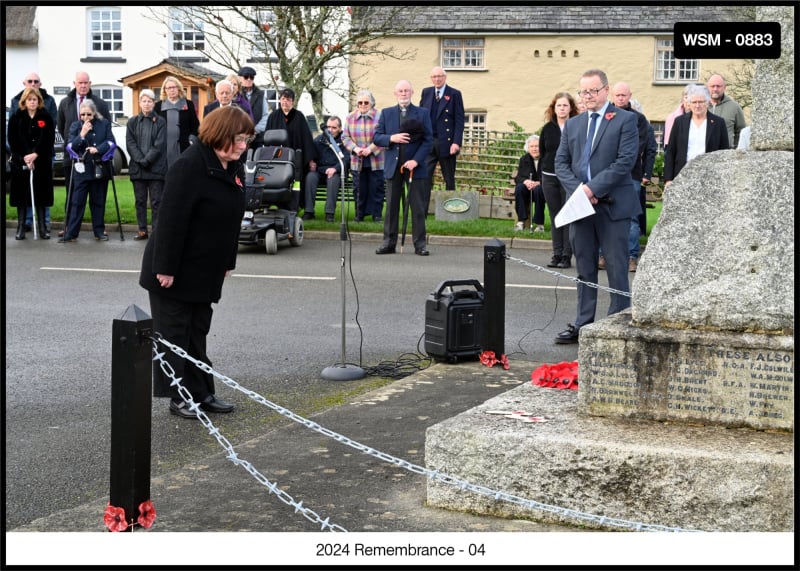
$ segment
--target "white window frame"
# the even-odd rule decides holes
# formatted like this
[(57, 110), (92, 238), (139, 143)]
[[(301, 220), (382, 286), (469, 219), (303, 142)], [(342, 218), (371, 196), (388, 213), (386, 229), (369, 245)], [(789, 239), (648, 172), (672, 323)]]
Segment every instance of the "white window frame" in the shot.
[(484, 38), (456, 38), (448, 37), (442, 39), (440, 43), (440, 56), (441, 66), (446, 70), (457, 69), (462, 70), (485, 69), (486, 46)]
[[(190, 7), (181, 7), (179, 8), (171, 8), (169, 12), (169, 54), (173, 57), (202, 57), (202, 52), (205, 48), (204, 26), (201, 18), (193, 18), (192, 11)], [(185, 38), (176, 39), (176, 34), (191, 36), (191, 40), (187, 42)], [(182, 45), (185, 43), (190, 47), (176, 47), (176, 44)], [(192, 23), (191, 27), (189, 24), (190, 20)]]
[(465, 140), (470, 142), (481, 141), (486, 141), (487, 135), (487, 131), (486, 127), (487, 121), (487, 112), (465, 112), (464, 135)]
[(108, 104), (110, 117), (104, 118), (116, 122), (120, 117), (124, 116), (124, 94), (123, 87), (111, 85), (96, 85), (92, 84), (92, 92), (103, 100)]
[(656, 38), (655, 50), (654, 73), (654, 81), (661, 83), (666, 82), (684, 84), (700, 81), (700, 71), (699, 60), (695, 59), (677, 59), (674, 55), (674, 39), (670, 38)]
[(122, 10), (118, 7), (105, 6), (88, 8), (86, 12), (87, 26), (87, 56), (92, 57), (119, 57), (122, 52), (123, 43), (122, 30)]

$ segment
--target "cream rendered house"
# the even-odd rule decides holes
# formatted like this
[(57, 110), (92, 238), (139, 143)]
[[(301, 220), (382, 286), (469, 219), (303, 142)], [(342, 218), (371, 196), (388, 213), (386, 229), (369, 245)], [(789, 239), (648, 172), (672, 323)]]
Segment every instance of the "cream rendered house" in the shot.
[[(398, 79), (408, 79), (415, 89), (414, 100), (417, 104), (423, 88), (431, 84), (429, 73), (433, 66), (442, 66), (447, 72), (447, 83), (463, 92), (468, 132), (474, 133), (484, 130), (507, 131), (511, 120), (528, 132), (536, 132), (544, 124), (544, 111), (555, 93), (561, 91), (576, 92), (580, 75), (589, 68), (600, 68), (607, 73), (610, 85), (623, 81), (631, 86), (632, 96), (640, 102), (660, 141), (665, 119), (679, 104), (683, 87), (688, 83), (703, 83), (713, 73), (727, 74), (731, 68), (744, 63), (736, 60), (676, 60), (673, 53), (672, 25), (678, 21), (716, 22), (736, 19), (741, 13), (730, 7), (711, 4), (688, 6), (650, 5), (646, 6), (572, 5), (562, 6), (436, 6), (410, 6), (396, 24), (408, 31), (393, 37), (392, 44), (399, 51), (407, 50), (414, 54), (412, 59), (403, 60), (360, 58), (351, 60), (350, 78), (354, 88), (368, 88), (374, 93), (378, 108), (394, 104), (393, 87)], [(368, 25), (382, 7), (370, 7), (371, 13), (359, 20), (359, 11), (354, 12), (354, 25)]]

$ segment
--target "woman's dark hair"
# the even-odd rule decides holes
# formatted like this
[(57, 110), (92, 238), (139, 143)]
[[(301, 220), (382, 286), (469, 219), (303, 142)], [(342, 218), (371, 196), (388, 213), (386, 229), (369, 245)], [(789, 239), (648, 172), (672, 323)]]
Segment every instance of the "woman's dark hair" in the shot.
[(555, 109), (555, 105), (558, 99), (565, 98), (569, 101), (570, 107), (569, 117), (575, 117), (578, 113), (577, 105), (572, 95), (567, 92), (557, 92), (546, 109), (545, 114), (545, 120), (548, 122), (556, 119)]
[(204, 117), (198, 132), (198, 136), (201, 142), (216, 150), (226, 150), (232, 147), (236, 136), (241, 134), (254, 135), (254, 124), (247, 113), (238, 107), (232, 106), (218, 108)]

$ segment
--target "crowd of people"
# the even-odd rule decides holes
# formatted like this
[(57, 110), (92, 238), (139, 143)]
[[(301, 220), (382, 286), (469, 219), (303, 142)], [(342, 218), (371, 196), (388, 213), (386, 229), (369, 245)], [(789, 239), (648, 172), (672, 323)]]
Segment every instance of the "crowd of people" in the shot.
[[(261, 146), (265, 130), (284, 129), (291, 147), (302, 150), (303, 163), (290, 208), (307, 219), (314, 219), (317, 186), (326, 186), (325, 219), (333, 223), (337, 197), (345, 178), (352, 174), (357, 223), (367, 216), (383, 224), (383, 240), (376, 255), (395, 254), (398, 245), (400, 213), (403, 209), (402, 241), (410, 208), (414, 254), (429, 257), (426, 222), (435, 170), (438, 164), (447, 190), (455, 190), (456, 162), (463, 143), (464, 104), (461, 92), (448, 84), (445, 69), (435, 66), (416, 106), (412, 84), (403, 78), (394, 85), (395, 103), (379, 110), (370, 90), (357, 90), (354, 110), (344, 118), (327, 116), (323, 133), (314, 140), (306, 116), (295, 108), (295, 92), (287, 87), (279, 92), (279, 105), (270, 112), (264, 91), (254, 85), (256, 71), (248, 65), (215, 84), (216, 100), (204, 107), (202, 121), (178, 77), (166, 76), (158, 99), (150, 88), (139, 93), (139, 111), (125, 126), (130, 176), (134, 190), (138, 231), (133, 240), (147, 240), (139, 282), (149, 292), (154, 325), (163, 336), (208, 363), (205, 346), (211, 319), (211, 305), (220, 299), (224, 278), (235, 268), (238, 232), (244, 211), (243, 158), (249, 149)], [(570, 268), (574, 255), (579, 282), (576, 319), (555, 338), (556, 343), (578, 343), (580, 328), (595, 321), (598, 270), (605, 269), (612, 292), (608, 315), (630, 307), (628, 272), (636, 272), (640, 235), (646, 233), (645, 186), (652, 183), (656, 145), (654, 131), (627, 82), (610, 83), (604, 71), (592, 68), (579, 77), (577, 97), (566, 91), (556, 92), (546, 110), (540, 134), (527, 137), (514, 179), (516, 230), (544, 231), (546, 209), (550, 215), (552, 258), (547, 267)], [(26, 75), (22, 91), (13, 98), (7, 137), (11, 168), (10, 203), (18, 213), (17, 240), (23, 240), (34, 223), (41, 238), (50, 238), (49, 207), (53, 205), (53, 147), (56, 130), (66, 135), (65, 180), (67, 187), (65, 224), (58, 242), (77, 241), (88, 198), (95, 241), (108, 241), (104, 221), (110, 154), (115, 144), (107, 103), (93, 92), (87, 72), (76, 73), (73, 88), (57, 106), (35, 73)], [(699, 154), (746, 145), (749, 134), (741, 107), (725, 93), (725, 79), (715, 73), (705, 85), (686, 85), (681, 102), (665, 123), (664, 188)], [(175, 361), (193, 398), (207, 412), (231, 412), (234, 406), (215, 397), (211, 376)], [(556, 228), (555, 218), (575, 192), (584, 193), (596, 213)], [(196, 418), (185, 400), (157, 370), (156, 395), (171, 397), (169, 411), (184, 418)]]

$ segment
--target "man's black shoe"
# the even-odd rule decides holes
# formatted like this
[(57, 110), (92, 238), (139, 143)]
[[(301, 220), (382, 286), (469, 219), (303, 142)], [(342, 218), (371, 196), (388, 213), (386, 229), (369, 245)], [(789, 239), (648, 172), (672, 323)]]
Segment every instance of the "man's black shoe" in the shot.
[(170, 413), (171, 413), (182, 418), (191, 419), (198, 419), (197, 415), (189, 409), (189, 405), (185, 401), (181, 400), (177, 401), (171, 399), (169, 406)]
[(314, 220), (315, 218), (315, 214), (313, 213), (304, 213), (302, 216), (302, 220), (306, 221), (307, 220)]
[(231, 413), (234, 409), (234, 405), (218, 398), (213, 394), (211, 394), (200, 403), (200, 408), (207, 412), (222, 413)]
[(561, 260), (561, 256), (558, 256), (554, 255), (551, 259), (551, 260), (547, 265), (547, 267), (553, 268), (557, 267)]
[(376, 254), (380, 255), (389, 254), (395, 254), (396, 248), (394, 247), (382, 246), (377, 249), (376, 250)]
[(382, 217), (380, 216), (376, 216), (378, 217), (373, 216), (373, 221), (376, 222), (382, 222)]
[(560, 260), (557, 264), (557, 267), (562, 269), (571, 267), (571, 256), (562, 256)]
[(354, 222), (360, 223), (358, 222), (363, 222), (363, 216), (357, 216), (354, 218)]
[(573, 344), (578, 343), (579, 335), (579, 329), (572, 324), (568, 324), (567, 329), (563, 331), (556, 336), (555, 341), (558, 344)]
[(330, 223), (334, 222), (334, 215), (332, 214), (326, 214), (325, 218), (326, 222)]
[(418, 248), (416, 249), (415, 250), (415, 254), (421, 256), (429, 256), (429, 251), (425, 248)]

